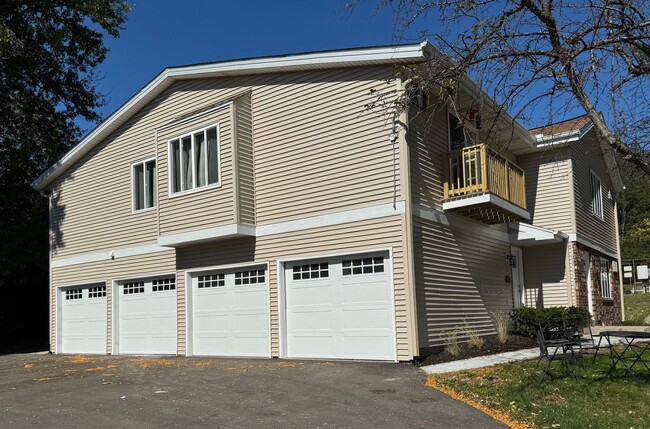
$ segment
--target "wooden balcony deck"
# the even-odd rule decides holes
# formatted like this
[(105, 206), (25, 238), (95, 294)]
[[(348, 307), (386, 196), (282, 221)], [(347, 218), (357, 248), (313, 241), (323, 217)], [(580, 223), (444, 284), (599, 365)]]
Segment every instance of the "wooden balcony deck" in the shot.
[(525, 176), (524, 171), (514, 163), (490, 149), (484, 143), (449, 152), (446, 156), (447, 171), (444, 186), (444, 195), (443, 208), (488, 224), (492, 224), (523, 220), (530, 217), (526, 209)]

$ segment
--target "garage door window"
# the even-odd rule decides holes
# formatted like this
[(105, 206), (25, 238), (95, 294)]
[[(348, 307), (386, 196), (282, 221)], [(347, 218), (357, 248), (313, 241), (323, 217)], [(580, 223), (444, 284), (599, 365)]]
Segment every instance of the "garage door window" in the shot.
[(74, 289), (72, 290), (66, 290), (65, 297), (66, 300), (69, 300), (82, 299), (82, 289)]
[(264, 283), (265, 281), (265, 270), (253, 270), (249, 271), (245, 271), (235, 272), (235, 285), (242, 285)]
[(369, 258), (365, 258), (342, 260), (342, 267), (343, 265), (342, 273), (344, 276), (351, 275), (356, 275), (378, 273), (384, 273), (384, 258), (380, 256), (379, 257)]
[(106, 297), (106, 286), (102, 286), (100, 287), (93, 287), (89, 288), (89, 298), (97, 298)]
[(315, 263), (296, 266), (293, 267), (293, 280), (299, 280), (321, 278), (329, 278), (329, 265), (326, 261), (321, 263)]
[(198, 288), (208, 288), (221, 287), (225, 286), (225, 274), (213, 274), (211, 275), (198, 276)]
[(135, 282), (131, 283), (128, 283), (124, 284), (123, 291), (124, 295), (140, 293), (144, 293), (144, 282)]
[(175, 280), (172, 276), (172, 278), (158, 279), (152, 281), (152, 292), (176, 290)]

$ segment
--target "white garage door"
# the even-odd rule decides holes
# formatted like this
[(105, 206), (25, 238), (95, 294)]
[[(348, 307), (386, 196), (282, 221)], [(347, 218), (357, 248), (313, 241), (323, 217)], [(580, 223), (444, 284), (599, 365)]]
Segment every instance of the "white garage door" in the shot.
[(61, 309), (61, 353), (69, 353), (106, 354), (106, 333), (107, 329), (106, 312), (106, 285), (100, 285), (96, 286), (88, 286), (62, 290), (61, 295), (62, 302)]
[(396, 360), (393, 302), (393, 294), (390, 275), (390, 262), (387, 253), (372, 254), (292, 262), (285, 265), (286, 299), (286, 328), (287, 334), (286, 349), (287, 357)]
[(119, 298), (118, 311), (118, 334), (119, 338), (117, 348), (120, 354), (177, 354), (177, 318), (176, 314), (177, 302), (175, 277), (166, 277), (147, 280), (130, 281), (119, 285), (118, 290)]
[(231, 356), (247, 356), (270, 357), (270, 324), (268, 278), (265, 266), (193, 274), (192, 281), (191, 311), (192, 315), (192, 351), (194, 355)]

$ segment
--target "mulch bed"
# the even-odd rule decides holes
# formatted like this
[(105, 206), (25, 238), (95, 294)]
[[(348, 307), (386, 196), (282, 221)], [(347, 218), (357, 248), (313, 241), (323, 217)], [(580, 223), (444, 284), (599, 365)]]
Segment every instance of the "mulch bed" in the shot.
[(430, 355), (419, 362), (421, 366), (443, 363), (476, 357), (496, 354), (513, 351), (538, 347), (534, 338), (511, 334), (505, 344), (500, 343), (496, 335), (487, 336), (481, 337), (485, 340), (483, 346), (480, 348), (473, 347), (466, 343), (459, 344), (460, 352), (456, 355), (451, 355), (445, 350)]

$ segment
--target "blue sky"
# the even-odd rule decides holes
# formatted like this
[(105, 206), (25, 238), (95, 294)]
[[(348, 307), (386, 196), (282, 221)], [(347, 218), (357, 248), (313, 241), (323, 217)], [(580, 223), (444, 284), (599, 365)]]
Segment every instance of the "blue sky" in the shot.
[[(105, 62), (99, 68), (97, 87), (106, 97), (106, 105), (100, 111), (104, 119), (163, 69), (168, 66), (260, 56), (365, 46), (394, 44), (392, 12), (388, 9), (376, 14), (374, 1), (361, 1), (351, 15), (344, 12), (345, 0), (249, 0), (245, 1), (203, 0), (142, 0), (130, 2), (133, 9), (119, 39), (105, 39), (110, 51)], [(85, 132), (95, 125), (79, 122)]]

